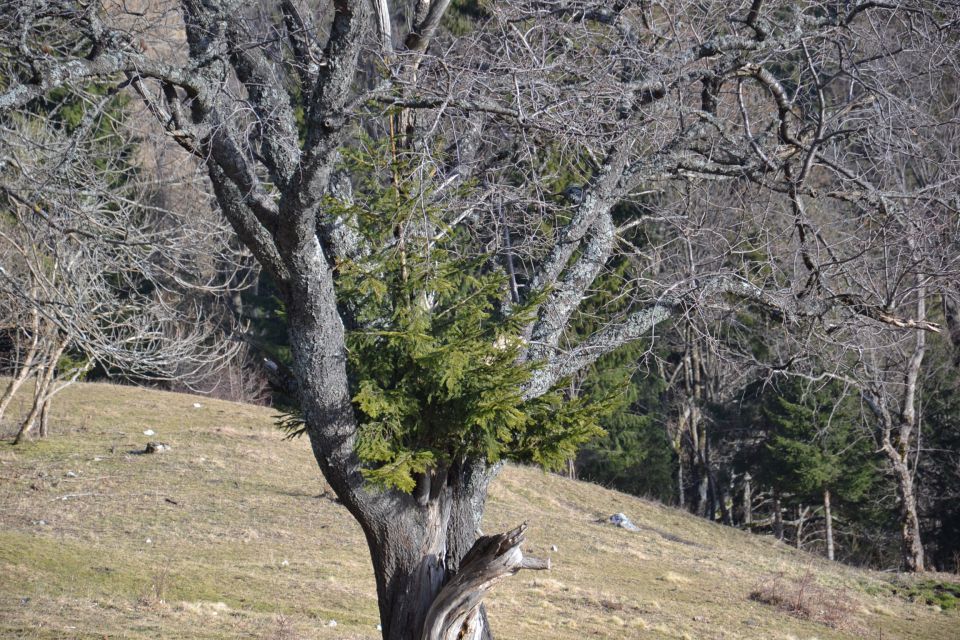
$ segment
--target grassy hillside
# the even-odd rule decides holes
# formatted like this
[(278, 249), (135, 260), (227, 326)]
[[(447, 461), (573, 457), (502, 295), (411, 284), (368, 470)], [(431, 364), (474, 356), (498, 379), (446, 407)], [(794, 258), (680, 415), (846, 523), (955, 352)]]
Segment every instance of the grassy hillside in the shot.
[[(196, 397), (97, 384), (75, 386), (58, 397), (50, 439), (17, 447), (0, 442), (0, 636), (7, 638), (376, 638), (377, 613), (371, 569), (362, 533), (322, 481), (305, 440), (286, 442), (272, 426), (272, 410)], [(493, 486), (483, 529), (493, 532), (529, 521), (529, 552), (554, 559), (551, 572), (521, 572), (498, 587), (488, 605), (498, 638), (640, 638), (743, 639), (920, 638), (955, 640), (960, 636), (960, 615), (893, 595), (892, 576), (845, 568), (765, 539), (706, 522), (684, 513), (589, 484), (573, 482), (527, 468), (507, 468)], [(600, 522), (614, 512), (625, 512), (642, 530), (634, 533)], [(139, 455), (148, 440), (169, 443), (169, 452)], [(799, 603), (809, 619), (801, 619), (784, 610)], [(15, 406), (2, 429), (8, 432), (19, 409)]]

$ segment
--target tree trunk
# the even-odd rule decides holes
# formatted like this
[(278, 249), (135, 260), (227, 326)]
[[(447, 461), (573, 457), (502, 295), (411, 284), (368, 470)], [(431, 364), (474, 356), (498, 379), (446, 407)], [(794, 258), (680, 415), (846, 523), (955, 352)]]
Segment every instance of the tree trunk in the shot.
[(925, 571), (924, 551), (920, 533), (920, 527), (914, 490), (913, 476), (905, 462), (894, 461), (893, 467), (898, 489), (902, 538), (902, 550), (905, 569), (912, 572), (921, 572)]
[(703, 468), (699, 467), (698, 472), (704, 475), (699, 476), (697, 488), (697, 497), (696, 514), (705, 518), (709, 518), (709, 478), (703, 472)]
[(43, 399), (39, 417), (39, 426), (38, 433), (40, 438), (46, 438), (49, 434), (49, 407), (51, 403), (51, 396), (48, 390)]
[(447, 471), (421, 477), (412, 497), (398, 494), (390, 517), (362, 522), (375, 570), (383, 638), (387, 640), (453, 640), (457, 638), (486, 639), (491, 637), (481, 600), (487, 590), (502, 578), (522, 568), (549, 568), (544, 564), (523, 557), (518, 545), (523, 541), (523, 527), (502, 535), (477, 538), (479, 520), (482, 514), (488, 486), (496, 471), (478, 463), (455, 466)]
[(784, 533), (781, 503), (780, 494), (778, 490), (775, 490), (773, 496), (773, 502), (774, 534), (777, 539), (782, 541), (784, 537)]
[(808, 507), (801, 504), (797, 508), (796, 537), (795, 542), (795, 546), (798, 550), (802, 549), (803, 541), (803, 527), (806, 521), (808, 511)]
[(698, 407), (696, 407), (692, 426), (696, 429), (698, 435), (697, 439), (698, 447), (696, 451), (696, 471), (699, 482), (698, 487), (698, 514), (713, 521), (716, 513), (714, 502), (711, 498), (716, 498), (716, 492), (712, 486), (710, 464), (709, 458), (710, 454), (707, 439), (707, 429)]
[(63, 339), (57, 344), (53, 345), (50, 353), (46, 354), (45, 359), (46, 363), (37, 368), (37, 379), (34, 391), (34, 398), (33, 403), (14, 440), (13, 444), (19, 444), (30, 434), (39, 419), (41, 423), (41, 436), (45, 435), (46, 427), (44, 413), (50, 398), (50, 389), (56, 370), (57, 363), (67, 346), (67, 340)]
[(710, 517), (710, 504), (709, 500), (710, 480), (708, 461), (707, 434), (705, 425), (695, 400), (689, 398), (685, 404), (681, 421), (685, 426), (688, 435), (691, 448), (690, 456), (691, 462), (692, 481), (696, 492), (695, 498), (696, 502), (691, 505), (694, 513), (703, 517)]
[(752, 495), (751, 476), (748, 472), (744, 474), (743, 495), (743, 524), (749, 528), (752, 524)]
[(31, 326), (28, 330), (30, 335), (29, 346), (16, 374), (8, 385), (0, 402), (0, 419), (1, 421), (13, 397), (22, 385), (35, 371), (37, 363), (36, 358), (39, 345), (39, 314), (35, 308), (31, 312)]
[(48, 366), (40, 366), (37, 370), (32, 403), (27, 415), (22, 422), (13, 442), (14, 445), (20, 444), (30, 435), (37, 421), (42, 405), (42, 399), (45, 391), (47, 374), (52, 375), (52, 367)]
[(0, 419), (1, 421), (11, 401), (16, 393), (29, 376), (35, 372), (35, 365), (34, 361), (36, 352), (37, 341), (33, 340), (24, 360), (15, 377), (11, 379), (0, 401)]
[[(910, 456), (915, 435), (920, 430), (916, 405), (920, 380), (920, 372), (925, 353), (926, 337), (924, 330), (916, 330), (915, 335), (915, 347), (907, 363), (903, 381), (899, 416), (895, 420), (886, 405), (882, 394), (868, 393), (864, 395), (879, 421), (881, 432), (880, 444), (891, 465), (898, 491), (902, 538), (902, 551), (905, 568), (912, 572), (924, 572), (924, 552), (921, 540), (913, 473), (910, 464)], [(925, 320), (925, 288), (918, 287), (916, 315), (919, 320)]]
[[(512, 570), (513, 565), (502, 556), (523, 540), (519, 534), (503, 538), (504, 552), (482, 554), (486, 560), (461, 569), (460, 563), (477, 542), (478, 531), (489, 484), (499, 468), (481, 461), (457, 461), (419, 476), (412, 493), (368, 487), (355, 446), (359, 428), (352, 404), (348, 372), (344, 323), (336, 302), (332, 270), (320, 248), (313, 227), (282, 227), (277, 240), (283, 252), (295, 256), (288, 261), (291, 281), (285, 285), (293, 371), (297, 380), (298, 398), (315, 458), (329, 485), (364, 530), (374, 570), (384, 640), (422, 640), (424, 625), (429, 615), (446, 630), (457, 622), (468, 623), (469, 638), (477, 640), (490, 637), (480, 599), (493, 582), (474, 580), (474, 574), (486, 576)], [(463, 591), (446, 592), (447, 609), (430, 611), (445, 585), (453, 584), (454, 575), (461, 589), (474, 584), (476, 588), (467, 601), (472, 607), (464, 619), (448, 617), (463, 615)]]
[(0, 398), (0, 420), (2, 420), (3, 416), (14, 396), (25, 381), (34, 371), (33, 367), (29, 367), (25, 365), (18, 372), (16, 377), (10, 380), (2, 398)]
[(520, 549), (526, 527), (525, 523), (508, 533), (481, 537), (462, 560), (460, 569), (438, 594), (428, 612), (421, 640), (478, 640), (489, 637), (489, 628), (479, 603), (486, 592), (499, 581), (523, 568), (540, 569), (550, 569), (550, 562), (524, 557)]
[(955, 366), (960, 366), (960, 294), (952, 295), (949, 293), (942, 293), (942, 299), (944, 316), (947, 327), (950, 340), (954, 348), (954, 362)]
[(823, 500), (825, 524), (825, 530), (827, 557), (831, 561), (835, 561), (835, 554), (833, 534), (833, 528), (831, 506), (831, 495), (829, 489), (825, 489), (823, 495)]
[(685, 480), (683, 471), (684, 467), (682, 452), (678, 457), (678, 469), (677, 473), (678, 493), (678, 500), (680, 508), (685, 508), (686, 504), (685, 489), (684, 484)]
[[(716, 505), (718, 507), (722, 523), (729, 526), (733, 526), (732, 503), (729, 482), (721, 484), (717, 479), (717, 474), (714, 472), (711, 477)], [(715, 508), (714, 513), (718, 512)]]
[(686, 334), (686, 347), (682, 361), (683, 385), (684, 394), (678, 421), (678, 436), (682, 442), (685, 435), (690, 445), (690, 474), (691, 492), (689, 508), (691, 512), (704, 517), (710, 517), (709, 491), (710, 487), (708, 447), (706, 425), (700, 409), (703, 394), (701, 353), (695, 336), (688, 330)]
[[(900, 417), (895, 443), (891, 440), (889, 431), (885, 434), (884, 447), (892, 462), (900, 496), (901, 522), (904, 560), (907, 570), (914, 572), (924, 572), (924, 552), (921, 539), (916, 497), (914, 489), (914, 477), (911, 471), (909, 460), (913, 438), (920, 428), (917, 416), (916, 401), (919, 389), (920, 371), (925, 353), (926, 335), (922, 329), (916, 332), (915, 348), (909, 360), (904, 381), (904, 391)], [(917, 293), (917, 318), (921, 320), (925, 319), (925, 287), (919, 287)]]
[(383, 636), (384, 640), (418, 640), (430, 606), (448, 577), (446, 563), (447, 552), (446, 535), (450, 523), (451, 503), (449, 493), (444, 490), (441, 495), (437, 495), (422, 505), (400, 507), (392, 518), (371, 523), (363, 523), (374, 566)]

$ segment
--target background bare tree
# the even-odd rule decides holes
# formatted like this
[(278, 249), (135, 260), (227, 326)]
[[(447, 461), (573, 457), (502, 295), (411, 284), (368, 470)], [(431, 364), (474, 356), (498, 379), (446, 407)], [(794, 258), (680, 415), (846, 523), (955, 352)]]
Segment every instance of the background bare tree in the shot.
[(242, 345), (226, 335), (232, 319), (211, 315), (195, 294), (223, 294), (237, 284), (233, 275), (244, 263), (242, 253), (231, 250), (228, 236), (216, 217), (189, 212), (178, 214), (153, 204), (155, 184), (138, 176), (138, 167), (125, 155), (102, 140), (116, 126), (115, 136), (130, 136), (121, 123), (113, 121), (101, 102), (92, 104), (72, 136), (53, 129), (46, 114), (25, 115), (6, 121), (0, 151), (2, 166), (0, 190), (5, 217), (0, 224), (0, 298), (24, 320), (13, 328), (15, 337), (21, 345), (12, 380), (5, 391), (3, 409), (27, 377), (34, 376), (33, 402), (16, 435), (17, 443), (39, 426), (39, 435), (45, 436), (50, 399), (64, 386), (95, 366), (136, 379), (177, 379), (188, 385), (208, 369), (226, 364)]

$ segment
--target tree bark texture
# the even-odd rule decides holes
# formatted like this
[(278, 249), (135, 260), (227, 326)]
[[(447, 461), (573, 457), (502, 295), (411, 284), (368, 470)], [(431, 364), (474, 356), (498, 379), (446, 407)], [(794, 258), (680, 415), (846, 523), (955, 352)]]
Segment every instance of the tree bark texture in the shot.
[(456, 638), (486, 639), (491, 637), (482, 603), (483, 596), (496, 582), (522, 568), (544, 568), (523, 557), (518, 547), (523, 540), (523, 527), (502, 535), (476, 538), (489, 483), (496, 471), (481, 464), (466, 464), (421, 477), (413, 495), (395, 494), (391, 517), (362, 522), (374, 563), (383, 636), (387, 640), (444, 640)]
[(925, 568), (925, 556), (921, 538), (917, 504), (914, 486), (913, 475), (906, 462), (893, 462), (893, 469), (897, 484), (899, 505), (903, 559), (906, 570), (913, 572), (923, 572)]
[(18, 372), (16, 377), (10, 380), (2, 398), (0, 398), (0, 419), (1, 421), (14, 396), (23, 384), (34, 371), (33, 366), (24, 365)]
[(835, 561), (835, 553), (833, 533), (833, 526), (831, 506), (831, 494), (829, 489), (825, 489), (823, 495), (823, 501), (825, 524), (825, 532), (827, 556), (830, 561)]
[(780, 494), (778, 490), (774, 490), (773, 499), (774, 534), (777, 539), (782, 541), (784, 538), (784, 532), (782, 510)]
[(753, 520), (752, 507), (753, 496), (752, 495), (751, 475), (748, 472), (744, 474), (743, 489), (743, 523), (749, 528), (752, 524)]
[(18, 390), (34, 371), (36, 366), (36, 356), (39, 341), (38, 332), (34, 329), (27, 351), (19, 365), (19, 368), (16, 374), (10, 381), (0, 401), (0, 419), (1, 421), (11, 401)]
[(685, 463), (681, 446), (679, 444), (676, 448), (678, 454), (677, 475), (678, 503), (681, 508), (685, 508), (686, 506), (684, 469)]
[(718, 502), (723, 524), (733, 527), (733, 504), (731, 482), (724, 484), (722, 489), (718, 488)]
[(803, 528), (806, 522), (809, 509), (808, 507), (801, 504), (797, 506), (797, 517), (795, 531), (795, 547), (799, 550), (803, 548)]
[[(888, 406), (890, 394), (879, 387), (877, 392), (864, 395), (878, 420), (880, 429), (880, 445), (889, 462), (896, 483), (899, 505), (903, 562), (907, 571), (922, 573), (925, 569), (924, 549), (921, 539), (913, 470), (909, 461), (919, 426), (918, 421), (917, 398), (919, 391), (921, 367), (926, 349), (926, 336), (924, 331), (916, 330), (914, 348), (907, 361), (899, 394), (899, 411), (895, 418)], [(918, 319), (926, 318), (925, 288), (919, 287), (917, 293), (916, 309)]]
[(19, 444), (30, 435), (39, 421), (40, 425), (39, 436), (45, 437), (48, 425), (47, 413), (46, 409), (51, 397), (50, 391), (56, 371), (57, 363), (65, 350), (68, 343), (66, 338), (61, 338), (57, 344), (51, 344), (49, 350), (44, 356), (45, 363), (36, 370), (36, 384), (34, 391), (33, 402), (29, 411), (14, 439), (13, 444)]
[[(367, 487), (354, 448), (357, 424), (350, 398), (344, 341), (344, 327), (336, 305), (332, 275), (317, 246), (300, 264), (291, 264), (291, 273), (310, 273), (311, 286), (295, 287), (288, 303), (289, 329), (300, 398), (314, 454), (328, 482), (363, 528), (374, 566), (383, 637), (387, 640), (419, 640), (429, 609), (443, 587), (458, 571), (461, 560), (475, 543), (489, 484), (497, 470), (479, 461), (464, 461), (435, 469), (418, 477), (413, 494)], [(478, 609), (473, 624), (477, 638), (488, 637), (483, 612)]]
[(524, 557), (520, 549), (526, 528), (525, 524), (509, 532), (492, 536), (481, 536), (461, 561), (460, 569), (442, 589), (433, 601), (427, 616), (421, 640), (479, 640), (488, 635), (485, 621), (480, 613), (479, 604), (485, 593), (499, 581), (523, 568), (536, 569), (550, 569), (550, 562)]
[(48, 377), (52, 377), (53, 373), (53, 367), (46, 365), (37, 369), (33, 398), (29, 411), (21, 424), (13, 442), (14, 445), (19, 444), (31, 436), (43, 406), (46, 389), (49, 384)]

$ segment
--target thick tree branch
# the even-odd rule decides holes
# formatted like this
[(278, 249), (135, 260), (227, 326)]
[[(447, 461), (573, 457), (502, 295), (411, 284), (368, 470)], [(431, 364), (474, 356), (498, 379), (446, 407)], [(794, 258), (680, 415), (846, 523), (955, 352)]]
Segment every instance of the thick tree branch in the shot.
[(629, 151), (629, 145), (623, 144), (609, 153), (604, 163), (590, 184), (586, 188), (571, 221), (560, 230), (558, 237), (549, 254), (532, 278), (531, 293), (537, 294), (552, 286), (558, 279), (590, 229), (598, 219), (609, 215), (610, 210), (615, 203), (615, 191), (624, 171)]
[(81, 85), (94, 80), (106, 80), (124, 73), (129, 73), (156, 79), (183, 87), (196, 94), (203, 94), (204, 81), (189, 69), (178, 68), (137, 53), (122, 51), (108, 51), (91, 60), (85, 59), (75, 59), (55, 62), (43, 69), (38, 78), (26, 82), (14, 83), (5, 91), (0, 94), (0, 112), (22, 107), (39, 98), (46, 96), (53, 90), (65, 87)]
[(418, 0), (414, 20), (414, 26), (405, 39), (405, 46), (411, 51), (421, 54), (426, 51), (439, 26), (443, 16), (450, 4), (450, 0)]
[(282, 287), (289, 282), (289, 272), (274, 242), (273, 235), (252, 212), (244, 195), (239, 190), (235, 183), (226, 176), (222, 168), (215, 161), (207, 164), (213, 188), (223, 212), (240, 239), (251, 251), (259, 261)]
[(314, 27), (304, 19), (293, 0), (281, 0), (280, 5), (288, 40), (294, 55), (293, 64), (300, 80), (300, 93), (309, 93), (315, 85), (320, 67), (326, 64), (321, 50), (315, 39)]
[(299, 253), (317, 229), (316, 206), (327, 192), (337, 150), (346, 135), (350, 115), (347, 110), (357, 69), (357, 62), (369, 21), (370, 9), (369, 0), (339, 0), (334, 3), (335, 13), (330, 35), (324, 53), (325, 65), (320, 68), (316, 82), (306, 103), (306, 136), (299, 170), (283, 193), (282, 208), (286, 239), (282, 241), (287, 247), (284, 252)]
[(380, 43), (380, 52), (383, 59), (389, 62), (393, 57), (394, 53), (392, 27), (392, 22), (388, 0), (371, 0), (373, 7), (375, 16), (377, 32)]
[(591, 229), (589, 238), (581, 254), (569, 268), (562, 279), (553, 287), (538, 311), (538, 316), (531, 329), (528, 357), (536, 361), (547, 359), (556, 348), (567, 327), (569, 319), (585, 297), (585, 292), (594, 281), (609, 258), (616, 240), (615, 228), (609, 210), (601, 213)]
[(240, 16), (223, 16), (228, 21), (227, 36), (231, 46), (231, 60), (239, 78), (246, 88), (257, 118), (258, 137), (262, 148), (264, 160), (272, 175), (274, 181), (281, 190), (287, 185), (298, 165), (300, 153), (296, 121), (286, 89), (267, 59), (262, 49), (249, 46), (250, 36)]

